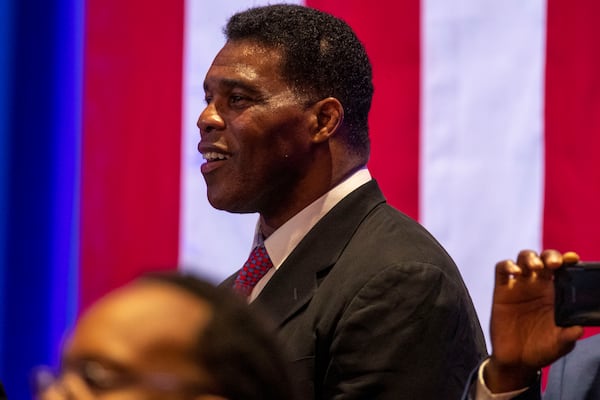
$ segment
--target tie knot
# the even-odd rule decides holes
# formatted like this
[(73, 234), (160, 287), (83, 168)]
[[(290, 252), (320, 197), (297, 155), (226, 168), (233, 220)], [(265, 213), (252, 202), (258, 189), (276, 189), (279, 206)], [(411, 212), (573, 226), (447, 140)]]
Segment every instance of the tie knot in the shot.
[(254, 248), (248, 259), (239, 272), (234, 283), (234, 290), (247, 297), (248, 297), (257, 283), (268, 271), (273, 265), (271, 261), (264, 245), (261, 245)]

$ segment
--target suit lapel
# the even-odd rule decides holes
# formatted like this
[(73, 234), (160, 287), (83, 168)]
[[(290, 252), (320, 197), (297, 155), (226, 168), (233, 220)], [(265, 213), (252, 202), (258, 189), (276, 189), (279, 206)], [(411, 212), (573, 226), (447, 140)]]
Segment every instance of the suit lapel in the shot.
[(292, 317), (309, 302), (319, 284), (335, 264), (353, 234), (364, 219), (377, 205), (386, 202), (376, 182), (372, 180), (351, 193), (341, 201), (312, 228), (279, 268), (251, 306), (267, 312), (278, 326), (282, 325)]

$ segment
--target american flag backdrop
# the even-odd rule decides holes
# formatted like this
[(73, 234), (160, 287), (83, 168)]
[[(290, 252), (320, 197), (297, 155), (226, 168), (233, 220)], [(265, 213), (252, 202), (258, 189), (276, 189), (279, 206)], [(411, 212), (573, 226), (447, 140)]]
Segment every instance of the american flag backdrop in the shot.
[[(250, 249), (256, 215), (234, 215), (212, 209), (207, 201), (196, 147), (199, 137), (195, 122), (204, 105), (203, 77), (224, 40), (221, 29), (231, 13), (268, 2), (253, 0), (5, 0), (0, 10), (3, 35), (0, 50), (6, 61), (0, 68), (0, 147), (0, 294), (0, 377), (12, 398), (26, 398), (27, 373), (36, 363), (54, 363), (62, 336), (82, 309), (111, 289), (148, 270), (180, 267), (217, 283), (241, 266)], [(490, 309), (494, 264), (525, 248), (575, 250), (586, 260), (600, 260), (600, 49), (600, 3), (595, 0), (395, 0), (372, 2), (353, 0), (306, 0), (306, 5), (321, 9), (347, 20), (364, 43), (373, 63), (375, 94), (370, 120), (372, 151), (369, 167), (391, 204), (423, 223), (454, 257), (469, 288), (486, 334)]]

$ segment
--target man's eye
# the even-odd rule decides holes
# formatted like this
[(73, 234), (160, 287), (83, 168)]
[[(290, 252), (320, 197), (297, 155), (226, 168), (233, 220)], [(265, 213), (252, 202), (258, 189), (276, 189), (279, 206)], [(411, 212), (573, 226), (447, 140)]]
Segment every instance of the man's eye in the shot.
[(99, 363), (93, 361), (89, 361), (81, 365), (80, 373), (81, 377), (91, 390), (101, 391), (115, 389), (128, 383), (128, 379), (122, 374)]
[(239, 106), (244, 104), (250, 101), (247, 97), (239, 95), (231, 95), (229, 99), (231, 105), (234, 105)]

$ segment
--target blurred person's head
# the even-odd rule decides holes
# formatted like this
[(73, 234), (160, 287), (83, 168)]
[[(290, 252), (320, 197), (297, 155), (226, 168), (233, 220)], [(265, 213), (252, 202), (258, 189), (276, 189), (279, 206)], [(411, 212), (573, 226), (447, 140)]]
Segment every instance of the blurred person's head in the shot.
[(60, 371), (40, 397), (44, 400), (65, 399), (85, 400), (90, 399), (201, 399), (205, 400), (228, 399), (286, 399), (290, 397), (288, 378), (278, 350), (264, 322), (251, 313), (246, 304), (232, 294), (192, 277), (173, 274), (148, 275), (110, 293), (91, 306), (80, 318), (64, 348)]

